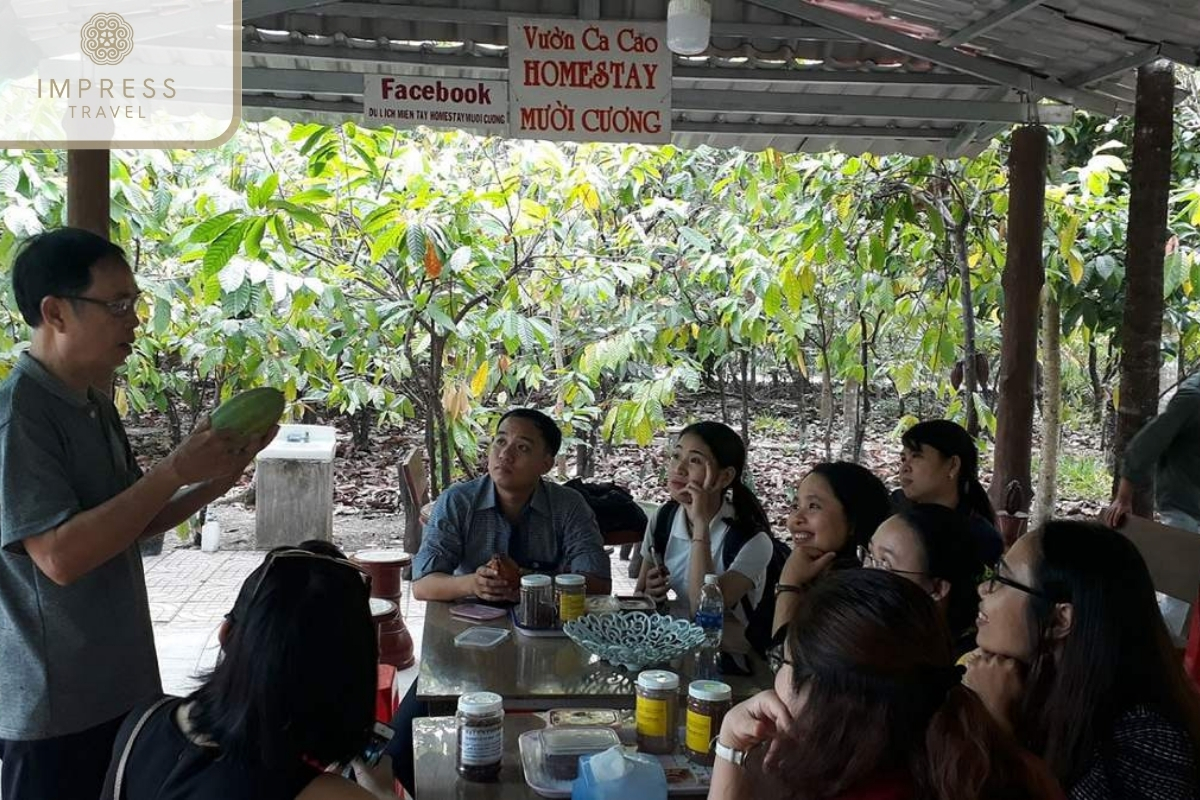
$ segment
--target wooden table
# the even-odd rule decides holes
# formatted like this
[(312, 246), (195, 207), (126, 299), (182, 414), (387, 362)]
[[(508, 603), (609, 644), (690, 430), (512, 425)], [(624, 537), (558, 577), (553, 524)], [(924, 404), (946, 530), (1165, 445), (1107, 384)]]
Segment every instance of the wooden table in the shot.
[[(494, 691), (503, 697), (506, 710), (547, 710), (561, 706), (623, 708), (633, 708), (636, 673), (609, 664), (565, 638), (531, 638), (514, 631), (506, 617), (481, 624), (511, 629), (507, 640), (488, 650), (456, 647), (453, 638), (474, 624), (451, 617), (449, 603), (431, 602), (427, 603), (417, 688), (417, 697), (429, 703), (431, 715), (453, 713), (459, 695), (474, 691)], [(774, 677), (762, 659), (751, 657), (754, 673), (750, 676), (727, 676), (723, 679), (732, 686), (736, 702), (772, 686)], [(681, 685), (686, 686), (691, 669), (690, 656), (674, 667), (681, 675)]]
[(476, 783), (460, 778), (456, 770), (456, 733), (454, 717), (432, 717), (415, 719), (413, 723), (413, 737), (415, 784), (415, 796), (423, 800), (533, 800), (541, 797), (526, 783), (519, 750), (518, 738), (524, 732), (544, 727), (545, 723), (540, 716), (532, 714), (506, 715), (504, 726), (504, 749), (501, 771), (498, 781), (490, 783)]

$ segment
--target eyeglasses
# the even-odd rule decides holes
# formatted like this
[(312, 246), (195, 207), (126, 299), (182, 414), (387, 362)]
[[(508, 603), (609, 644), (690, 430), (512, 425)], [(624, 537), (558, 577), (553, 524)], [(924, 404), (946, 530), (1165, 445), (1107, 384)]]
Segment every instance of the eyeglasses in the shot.
[(794, 662), (784, 655), (782, 646), (770, 649), (767, 654), (768, 665), (773, 675), (777, 674), (785, 665), (795, 667)]
[(917, 571), (913, 571), (896, 569), (886, 562), (877, 558), (864, 546), (858, 546), (857, 551), (858, 560), (863, 567), (873, 569), (904, 575), (913, 575), (926, 577), (928, 573)]
[(999, 584), (1013, 588), (1025, 593), (1047, 600), (1054, 600), (1048, 593), (1021, 583), (1000, 573), (1001, 561), (987, 567), (982, 576), (981, 584), (988, 595), (996, 591), (996, 585)]
[(63, 295), (64, 299), (84, 302), (104, 307), (111, 316), (120, 318), (127, 315), (136, 309), (140, 294), (128, 297), (108, 301), (77, 295)]
[[(244, 613), (250, 609), (273, 565), (281, 559), (296, 558), (303, 558), (319, 560), (340, 565), (354, 570), (362, 579), (369, 596), (371, 587), (371, 576), (363, 567), (351, 561), (298, 548), (290, 548), (271, 552), (267, 556), (258, 579), (246, 601), (242, 612)], [(232, 621), (237, 619), (232, 611), (225, 615), (226, 619)]]

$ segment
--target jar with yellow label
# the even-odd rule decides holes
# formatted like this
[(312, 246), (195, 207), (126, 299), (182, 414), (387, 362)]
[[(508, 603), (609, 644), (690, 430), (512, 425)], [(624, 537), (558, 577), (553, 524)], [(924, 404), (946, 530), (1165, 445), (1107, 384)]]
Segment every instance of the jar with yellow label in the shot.
[(560, 624), (577, 619), (586, 613), (586, 585), (585, 576), (578, 574), (563, 574), (555, 577), (556, 607)]
[(679, 678), (675, 673), (663, 670), (647, 670), (639, 674), (636, 686), (636, 724), (638, 749), (642, 752), (659, 755), (673, 754), (678, 746), (677, 726), (679, 705)]
[(732, 708), (732, 691), (730, 686), (722, 682), (707, 680), (696, 680), (689, 685), (686, 718), (686, 736), (685, 749), (690, 760), (695, 763), (710, 766), (715, 762), (711, 748), (714, 737), (719, 733), (724, 716)]

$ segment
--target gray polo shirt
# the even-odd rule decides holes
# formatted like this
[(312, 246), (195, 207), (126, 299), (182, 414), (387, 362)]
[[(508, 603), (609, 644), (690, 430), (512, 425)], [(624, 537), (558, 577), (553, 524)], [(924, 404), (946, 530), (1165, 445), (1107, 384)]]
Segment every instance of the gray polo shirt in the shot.
[(128, 488), (141, 477), (114, 405), (99, 393), (78, 394), (67, 387), (28, 354), (23, 354), (10, 375), (0, 385), (0, 700), (0, 738), (15, 740), (45, 739), (81, 731), (124, 715), (142, 698), (162, 692), (140, 551), (135, 545), (64, 588), (45, 577), (25, 551), (23, 540), (55, 528), (79, 512), (98, 506)]

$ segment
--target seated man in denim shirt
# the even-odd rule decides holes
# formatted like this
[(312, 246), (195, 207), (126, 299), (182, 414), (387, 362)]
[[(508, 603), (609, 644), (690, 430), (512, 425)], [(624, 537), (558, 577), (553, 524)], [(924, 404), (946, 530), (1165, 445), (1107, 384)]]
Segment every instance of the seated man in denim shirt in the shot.
[(473, 595), (488, 601), (515, 601), (516, 593), (488, 564), (494, 554), (508, 555), (524, 572), (581, 573), (587, 578), (587, 592), (607, 594), (611, 591), (611, 567), (594, 514), (580, 493), (542, 479), (552, 468), (563, 437), (556, 424), (546, 415), (531, 409), (514, 409), (502, 417), (488, 454), (488, 475), (450, 487), (439, 496), (413, 564), (413, 595), (416, 599), (450, 601)]

